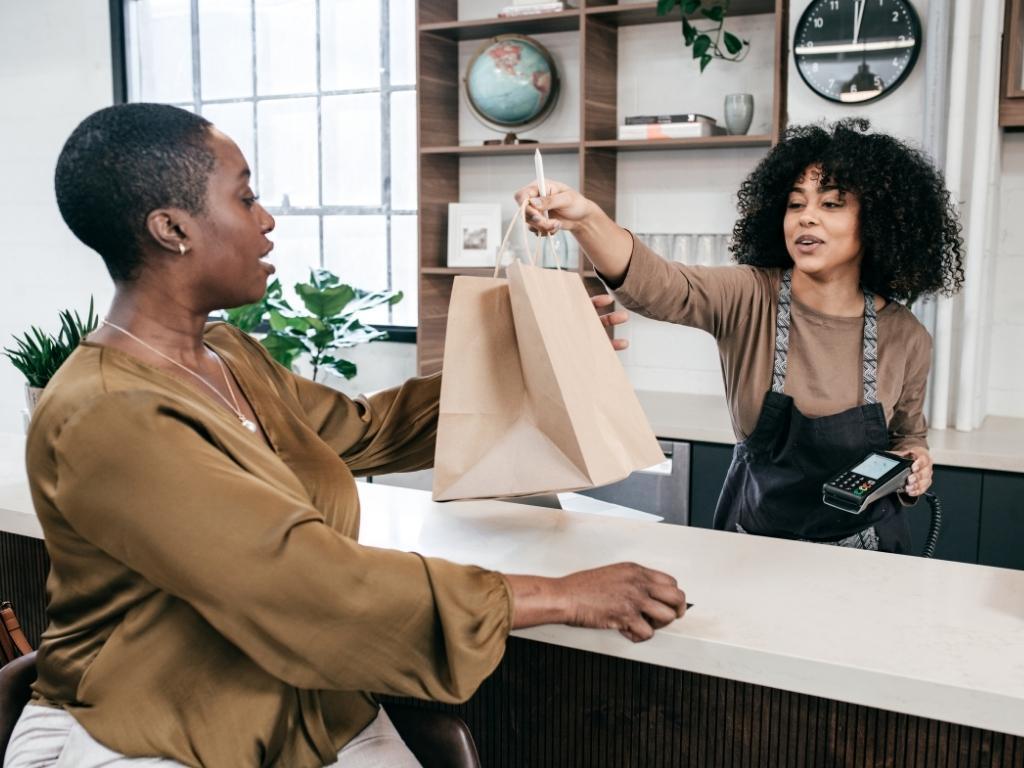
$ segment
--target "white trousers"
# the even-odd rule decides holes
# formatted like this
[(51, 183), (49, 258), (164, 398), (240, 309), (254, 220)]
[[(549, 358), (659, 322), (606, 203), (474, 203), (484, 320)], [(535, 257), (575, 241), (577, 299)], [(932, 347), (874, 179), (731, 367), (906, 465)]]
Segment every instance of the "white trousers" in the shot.
[[(71, 715), (63, 710), (30, 704), (26, 706), (15, 727), (4, 760), (3, 768), (185, 768), (179, 762), (163, 758), (130, 758), (114, 752), (95, 741)], [(382, 708), (377, 717), (338, 753), (337, 761), (331, 765), (340, 768), (422, 768), (405, 744)]]

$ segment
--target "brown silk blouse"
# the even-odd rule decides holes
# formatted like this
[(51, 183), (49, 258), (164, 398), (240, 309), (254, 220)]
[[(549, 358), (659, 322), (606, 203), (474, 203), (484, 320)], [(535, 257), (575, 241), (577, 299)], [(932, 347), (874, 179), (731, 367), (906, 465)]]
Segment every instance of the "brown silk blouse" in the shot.
[(511, 594), (500, 573), (357, 544), (360, 509), (354, 475), (414, 470), (432, 465), (441, 379), (435, 375), (356, 401), (277, 366), (257, 342), (228, 325), (212, 324), (205, 340), (224, 359), (251, 403), (273, 447), (243, 428), (234, 415), (181, 382), (123, 352), (86, 343), (60, 368), (33, 417), (26, 451), (31, 490), (50, 556), (48, 627), (42, 639), (34, 702), (67, 709), (98, 742), (129, 756), (164, 756), (192, 766), (323, 766), (377, 715), (371, 691), (456, 702), (468, 698), (501, 660), (511, 621)]

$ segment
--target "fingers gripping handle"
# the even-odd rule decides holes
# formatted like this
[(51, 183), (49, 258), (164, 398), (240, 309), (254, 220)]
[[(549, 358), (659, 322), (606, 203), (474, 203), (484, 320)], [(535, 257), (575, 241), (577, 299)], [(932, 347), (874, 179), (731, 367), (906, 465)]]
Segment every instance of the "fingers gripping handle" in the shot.
[(545, 239), (547, 242), (557, 269), (562, 269), (561, 257), (550, 236), (538, 241), (535, 247), (531, 249), (529, 233), (526, 223), (525, 211), (530, 198), (525, 198), (509, 223), (497, 253), (494, 273), (494, 277), (498, 277), (508, 251), (512, 232), (516, 224), (520, 224), (525, 248), (531, 265), (536, 266), (540, 259)]

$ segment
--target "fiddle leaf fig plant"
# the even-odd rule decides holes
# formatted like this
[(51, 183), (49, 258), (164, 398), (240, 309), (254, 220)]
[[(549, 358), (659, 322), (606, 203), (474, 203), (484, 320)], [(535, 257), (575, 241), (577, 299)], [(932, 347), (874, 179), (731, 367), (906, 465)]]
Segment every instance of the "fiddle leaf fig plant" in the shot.
[(55, 336), (45, 332), (33, 325), (22, 337), (14, 336), (15, 348), (5, 348), (1, 351), (25, 377), (29, 387), (44, 388), (58, 369), (78, 346), (82, 339), (97, 328), (98, 318), (94, 312), (94, 301), (90, 298), (89, 310), (84, 321), (76, 311), (64, 310), (59, 313), (61, 328)]
[(339, 355), (340, 351), (365, 343), (385, 338), (387, 333), (361, 321), (358, 315), (383, 304), (394, 305), (404, 297), (401, 291), (365, 291), (343, 283), (329, 270), (313, 269), (308, 282), (295, 284), (294, 288), (303, 306), (295, 309), (285, 298), (279, 280), (270, 283), (263, 298), (258, 302), (225, 311), (221, 315), (226, 321), (257, 337), (275, 360), (291, 370), (304, 355), (311, 363), (313, 380), (323, 368), (349, 379), (357, 374), (357, 365)]
[[(701, 73), (715, 57), (726, 61), (737, 62), (742, 61), (749, 52), (750, 43), (725, 30), (724, 26), (731, 0), (658, 0), (657, 13), (662, 16), (667, 15), (677, 6), (681, 8), (682, 16), (682, 30), (685, 46), (693, 48), (693, 59), (699, 59)], [(688, 17), (698, 13), (715, 25), (703, 28), (697, 27)]]

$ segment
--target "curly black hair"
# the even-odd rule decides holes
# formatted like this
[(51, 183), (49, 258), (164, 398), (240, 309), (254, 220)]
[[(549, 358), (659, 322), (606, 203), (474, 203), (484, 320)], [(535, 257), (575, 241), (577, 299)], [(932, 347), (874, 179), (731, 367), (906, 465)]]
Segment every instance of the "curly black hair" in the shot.
[(207, 142), (210, 121), (185, 110), (161, 104), (136, 103), (111, 106), (91, 114), (76, 127), (60, 152), (55, 173), (55, 189), (61, 216), (78, 239), (101, 255), (113, 280), (128, 281), (136, 278), (142, 261), (142, 246), (149, 238), (145, 219), (156, 208), (176, 207), (197, 215), (205, 211), (208, 178), (215, 165), (215, 157)]
[(762, 267), (789, 267), (794, 264), (786, 249), (783, 221), (791, 188), (809, 166), (820, 165), (823, 180), (857, 196), (860, 203), (860, 238), (864, 250), (861, 271), (862, 285), (887, 299), (910, 302), (922, 295), (940, 291), (946, 295), (955, 294), (963, 285), (963, 245), (959, 218), (941, 174), (922, 152), (891, 136), (869, 132), (870, 124), (864, 119), (846, 119), (830, 125), (793, 126), (744, 181), (737, 195), (740, 217), (734, 226), (732, 252), (738, 263)]

